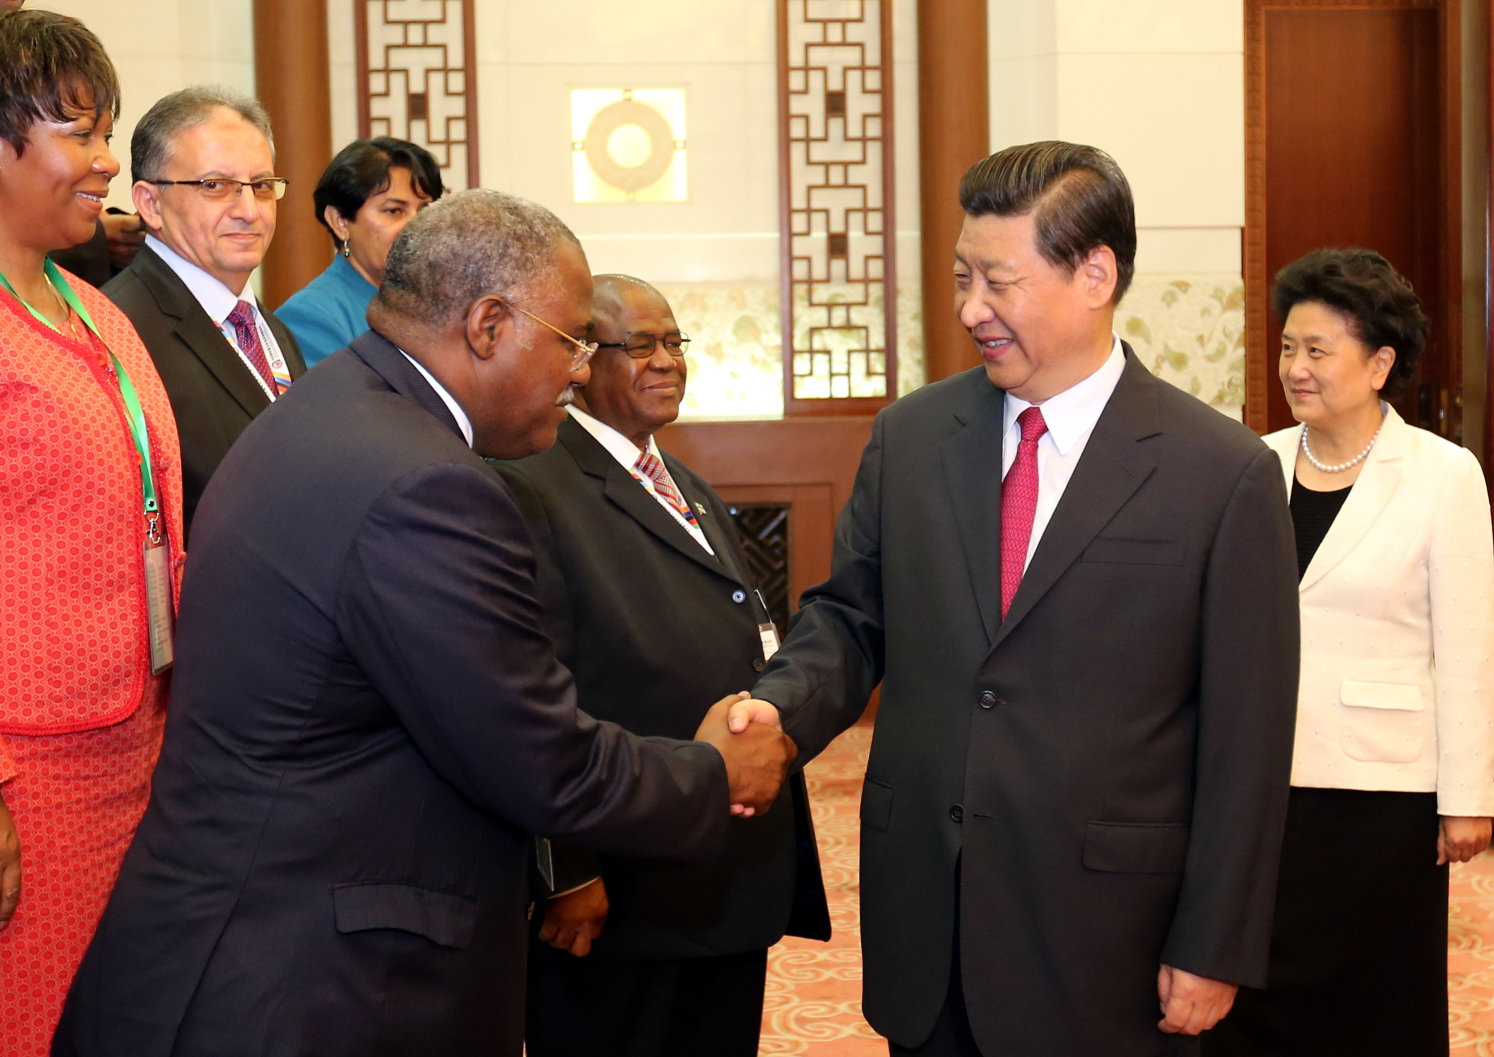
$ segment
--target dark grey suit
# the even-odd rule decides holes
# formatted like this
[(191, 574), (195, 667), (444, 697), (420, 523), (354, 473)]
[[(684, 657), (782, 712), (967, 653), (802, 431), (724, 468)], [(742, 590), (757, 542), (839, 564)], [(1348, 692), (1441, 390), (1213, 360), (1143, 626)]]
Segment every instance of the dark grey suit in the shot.
[[(771, 619), (761, 604), (728, 509), (708, 485), (666, 452), (663, 459), (716, 554), (709, 554), (582, 425), (568, 418), (553, 448), (522, 461), (494, 464), (509, 482), (534, 534), (547, 623), (559, 657), (575, 674), (580, 707), (638, 734), (689, 738), (715, 700), (751, 686), (764, 666), (758, 625)], [(764, 951), (787, 932), (828, 940), (830, 927), (803, 778), (793, 777), (767, 815), (730, 821), (724, 854), (711, 863), (688, 866), (627, 857), (577, 856), (575, 849), (555, 845), (559, 891), (592, 876), (603, 876), (611, 906), (604, 931), (585, 961), (539, 944), (530, 958), (530, 1054), (672, 1053), (694, 1044), (717, 1054), (756, 1054), (762, 1018)], [(693, 994), (687, 984), (721, 974), (729, 981)], [(758, 952), (750, 973), (729, 956)], [(660, 975), (681, 982), (678, 989), (657, 984)]]
[(543, 630), (529, 534), (505, 484), (468, 448), (444, 403), (397, 349), (371, 332), (323, 363), (249, 426), (206, 492), (184, 586), (172, 704), (150, 804), (69, 997), (53, 1052), (64, 1057), (370, 1057), (374, 1055), (518, 1057), (522, 1037), (529, 830), (619, 853), (707, 859), (719, 854), (729, 818), (726, 774), (718, 752), (701, 743), (639, 738), (576, 711), (574, 686)]
[[(558, 657), (575, 675), (580, 708), (638, 734), (689, 739), (710, 705), (726, 695), (751, 688), (763, 666), (758, 624), (771, 620), (760, 604), (730, 513), (709, 486), (666, 452), (665, 463), (686, 500), (692, 503), (716, 557), (706, 552), (579, 422), (567, 418), (555, 447), (524, 460), (494, 464), (509, 483), (535, 537), (542, 599)], [(584, 857), (605, 879), (612, 904), (605, 931), (594, 948), (596, 957), (692, 958), (767, 948), (789, 931), (828, 940), (829, 922), (802, 776), (786, 783), (774, 808), (762, 817), (731, 820), (724, 854), (711, 864), (691, 867), (628, 859)], [(571, 851), (563, 868), (572, 879), (581, 867)]]
[(906, 1048), (926, 1040), (947, 1000), (957, 919), (965, 1002), (974, 1039), (989, 1057), (1140, 1057), (1193, 1045), (1157, 1032), (1159, 963), (1233, 982), (1259, 985), (1264, 975), (1293, 736), (1298, 644), (1293, 535), (1277, 458), (1250, 431), (1150, 375), (1128, 350), (1125, 370), (1039, 543), (1004, 622), (1000, 610), (1000, 516), (1004, 395), (977, 369), (924, 388), (880, 414), (838, 529), (832, 578), (809, 592), (784, 647), (755, 689), (782, 709), (786, 729), (808, 756), (855, 719), (879, 680), (883, 695), (861, 804), (866, 1016), (879, 1031)]
[[(130, 266), (102, 287), (102, 291), (125, 313), (142, 339), (164, 384), (176, 419), (182, 455), (184, 529), (190, 542), (191, 528), (203, 491), (231, 446), (252, 420), (272, 403), (259, 383), (177, 274), (148, 245), (142, 246)], [(261, 305), (266, 320), (284, 356), (293, 380), (306, 372), (305, 362), (292, 333)]]

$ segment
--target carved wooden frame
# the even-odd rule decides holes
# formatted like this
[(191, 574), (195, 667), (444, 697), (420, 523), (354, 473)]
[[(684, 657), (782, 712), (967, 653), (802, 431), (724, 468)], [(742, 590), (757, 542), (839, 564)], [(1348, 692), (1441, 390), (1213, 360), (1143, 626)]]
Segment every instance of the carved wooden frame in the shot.
[[(464, 134), (461, 138), (431, 139), (428, 134), (422, 145), (439, 155), (439, 148), (449, 149), (460, 144), (466, 151), (466, 179), (468, 188), (480, 186), (480, 169), (476, 75), (477, 68), (475, 38), (475, 0), (440, 0), (443, 14), (442, 19), (388, 20), (389, 0), (354, 0), (354, 20), (358, 84), (357, 93), (359, 136), (365, 138), (372, 136), (372, 100), (376, 97), (389, 97), (388, 80), (385, 92), (375, 93), (372, 89), (372, 77), (377, 74), (409, 73), (406, 69), (386, 65), (372, 69), (368, 26), (373, 7), (382, 7), (385, 24), (412, 26), (449, 25), (452, 5), (459, 6), (462, 32), (462, 65), (430, 70), (428, 74), (462, 74), (464, 106), (463, 116)], [(443, 45), (409, 45), (409, 28), (405, 29), (405, 46), (447, 47)], [(410, 120), (424, 120), (429, 134), (429, 117), (407, 118), (406, 139)], [(412, 100), (418, 94), (423, 100), (427, 93), (411, 93)]]
[[(809, 92), (807, 76), (803, 93), (794, 90), (790, 81), (794, 70), (824, 70), (828, 67), (793, 66), (790, 60), (789, 4), (805, 0), (777, 0), (781, 267), (784, 399), (785, 415), (865, 415), (881, 409), (897, 397), (897, 313), (895, 187), (893, 0), (878, 0), (879, 51), (877, 65), (845, 68), (878, 71), (878, 88), (875, 94), (880, 96), (878, 136), (863, 132), (847, 140), (881, 144), (880, 203), (874, 206), (868, 197), (860, 213), (881, 213), (881, 255), (868, 254), (863, 258), (864, 266), (880, 258), (883, 307), (881, 326), (886, 391), (883, 397), (799, 398), (794, 389), (794, 361), (795, 349), (795, 289), (807, 281), (795, 279), (795, 260), (793, 237), (796, 215), (810, 216), (816, 210), (795, 207), (792, 152), (795, 143), (812, 143), (812, 135), (794, 136), (791, 96)], [(840, 327), (831, 322), (817, 329), (866, 329), (869, 335), (875, 332), (873, 319), (855, 320), (854, 308), (869, 309), (870, 292), (878, 283), (867, 275), (854, 281), (864, 283), (869, 294), (863, 303), (845, 303)], [(826, 263), (847, 253), (847, 232), (826, 232)], [(814, 19), (825, 22), (867, 22), (867, 0), (859, 0), (860, 18)], [(846, 110), (834, 114), (827, 97), (824, 123), (837, 116), (846, 122)], [(832, 186), (871, 188), (846, 182)], [(877, 352), (869, 336), (867, 353)], [(811, 290), (816, 279), (807, 280)]]

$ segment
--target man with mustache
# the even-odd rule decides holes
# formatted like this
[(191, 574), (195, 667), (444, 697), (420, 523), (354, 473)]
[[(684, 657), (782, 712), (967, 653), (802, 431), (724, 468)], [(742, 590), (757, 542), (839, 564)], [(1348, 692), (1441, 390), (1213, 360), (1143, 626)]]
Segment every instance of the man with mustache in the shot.
[(428, 207), (395, 240), (367, 333), (322, 363), (246, 429), (206, 492), (183, 588), (170, 716), (149, 807), (68, 1000), (54, 1051), (60, 1057), (247, 1057), (251, 1055), (519, 1057), (522, 1034), (530, 832), (621, 855), (709, 862), (721, 852), (731, 812), (759, 813), (774, 803), (794, 747), (763, 725), (729, 733), (723, 700), (704, 717), (697, 741), (637, 736), (578, 711), (573, 677), (556, 659), (537, 596), (531, 538), (508, 487), (482, 459), (529, 456), (552, 445), (569, 384), (586, 381), (592, 286), (584, 254), (572, 233), (545, 209), (499, 192), (471, 190)]
[[(752, 685), (777, 637), (726, 506), (707, 484), (656, 444), (654, 434), (677, 417), (685, 391), (689, 343), (662, 294), (641, 280), (621, 275), (598, 275), (591, 337), (599, 344), (590, 375), (551, 449), (522, 461), (499, 463), (535, 536), (547, 627), (562, 661), (575, 673), (580, 708), (638, 734), (685, 737), (701, 723), (706, 704)], [(559, 844), (554, 847), (553, 897), (544, 906), (531, 956), (527, 1047), (530, 1057), (668, 1057), (673, 1054), (756, 1057), (761, 1023), (767, 949), (786, 933), (827, 940), (829, 922), (802, 776), (794, 777), (767, 816), (731, 820), (723, 854), (710, 863), (686, 866), (623, 856), (598, 856)]]
[(170, 94), (153, 105), (137, 124), (130, 143), (134, 202), (149, 235), (131, 265), (102, 288), (139, 332), (166, 387), (180, 432), (185, 492), (184, 509), (188, 538), (200, 495), (233, 442), (254, 417), (275, 401), (306, 368), (292, 333), (258, 302), (249, 278), (263, 260), (275, 232), (277, 205), (287, 183), (274, 175), (274, 145), (268, 117), (257, 102), (223, 88), (199, 85)]

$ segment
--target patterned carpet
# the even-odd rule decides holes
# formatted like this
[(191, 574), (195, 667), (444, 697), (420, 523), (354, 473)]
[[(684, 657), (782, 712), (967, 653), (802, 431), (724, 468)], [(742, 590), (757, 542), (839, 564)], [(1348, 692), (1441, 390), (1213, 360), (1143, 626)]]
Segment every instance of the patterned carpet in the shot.
[[(887, 1047), (860, 1015), (859, 898), (857, 834), (860, 789), (871, 738), (870, 726), (857, 726), (846, 733), (806, 770), (835, 936), (829, 944), (789, 938), (771, 950), (760, 1055), (776, 1057), (885, 1057)], [(1494, 1057), (1494, 855), (1487, 854), (1472, 863), (1453, 867), (1449, 932), (1449, 978), (1452, 1057)]]

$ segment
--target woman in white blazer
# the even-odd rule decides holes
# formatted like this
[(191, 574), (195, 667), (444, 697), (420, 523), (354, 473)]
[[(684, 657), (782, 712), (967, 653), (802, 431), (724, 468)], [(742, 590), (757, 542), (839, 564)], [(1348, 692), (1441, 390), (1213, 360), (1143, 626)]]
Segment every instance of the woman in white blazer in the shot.
[(1277, 277), (1272, 304), (1284, 323), (1279, 371), (1289, 405), (1301, 425), (1265, 437), (1282, 461), (1299, 545), (1302, 658), (1292, 783), (1267, 990), (1242, 989), (1232, 1013), (1205, 1040), (1205, 1054), (1334, 1057), (1448, 1055), (1446, 968), (1448, 862), (1466, 861), (1489, 846), (1494, 802), (1494, 560), (1488, 495), (1480, 465), (1469, 451), (1405, 422), (1383, 399), (1405, 391), (1426, 338), (1428, 324), (1408, 283), (1378, 254), (1363, 250), (1319, 250), (1288, 266)]

